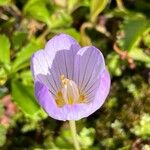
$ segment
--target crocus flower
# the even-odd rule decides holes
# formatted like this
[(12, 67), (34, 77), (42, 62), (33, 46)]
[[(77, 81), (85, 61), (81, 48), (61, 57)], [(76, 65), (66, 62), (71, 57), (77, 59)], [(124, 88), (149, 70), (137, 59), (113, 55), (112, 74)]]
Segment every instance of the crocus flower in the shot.
[(31, 64), (31, 68), (35, 86), (35, 95), (39, 103), (50, 116), (55, 119), (60, 120), (78, 120), (88, 116), (94, 112), (101, 107), (105, 100), (109, 92), (110, 86), (110, 77), (105, 65), (104, 58), (100, 50), (93, 46), (80, 47), (80, 45), (71, 36), (64, 34), (60, 34), (55, 36), (50, 40), (46, 43), (44, 50), (40, 50), (34, 53), (32, 57)]

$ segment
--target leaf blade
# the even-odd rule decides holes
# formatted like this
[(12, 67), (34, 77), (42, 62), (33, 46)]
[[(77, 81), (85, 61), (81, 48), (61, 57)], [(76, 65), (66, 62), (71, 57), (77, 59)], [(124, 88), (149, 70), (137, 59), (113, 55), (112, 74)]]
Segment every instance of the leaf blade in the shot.
[(31, 41), (31, 42), (22, 48), (21, 50), (18, 54), (18, 55), (12, 65), (12, 71), (16, 72), (18, 70), (22, 68), (21, 66), (25, 66), (23, 65), (28, 61), (29, 61), (30, 58), (33, 53), (41, 48), (41, 44), (40, 46), (36, 41)]
[(91, 5), (90, 10), (90, 18), (92, 22), (95, 22), (96, 18), (98, 15), (98, 14), (102, 12), (106, 6), (108, 2), (108, 0), (92, 0), (91, 3), (90, 7)]
[(0, 62), (9, 64), (10, 62), (10, 43), (8, 37), (4, 35), (0, 35)]
[(12, 95), (13, 99), (20, 108), (24, 113), (29, 115), (32, 116), (37, 112), (41, 109), (40, 108), (37, 102), (36, 102), (33, 92), (34, 94), (33, 88), (32, 86), (28, 86), (24, 85), (20, 82), (16, 80), (17, 81), (12, 81), (11, 85), (12, 87)]

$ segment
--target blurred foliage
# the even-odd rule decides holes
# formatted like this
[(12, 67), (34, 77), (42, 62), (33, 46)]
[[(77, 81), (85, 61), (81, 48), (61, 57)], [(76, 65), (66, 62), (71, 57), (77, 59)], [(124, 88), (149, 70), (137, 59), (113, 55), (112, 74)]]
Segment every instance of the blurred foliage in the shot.
[(137, 125), (135, 125), (133, 129), (131, 129), (133, 133), (144, 138), (145, 139), (150, 139), (150, 126), (149, 128), (150, 122), (150, 115), (148, 114), (143, 114), (140, 121)]
[(32, 53), (44, 47), (45, 42), (55, 34), (63, 32), (72, 35), (82, 46), (92, 44), (99, 48), (105, 56), (106, 64), (111, 75), (112, 81), (111, 91), (107, 100), (102, 108), (89, 117), (81, 120), (77, 122), (78, 132), (78, 138), (83, 149), (102, 150), (150, 150), (150, 57), (150, 21), (149, 17), (150, 5), (146, 0), (113, 0), (36, 0), (0, 0), (0, 149), (6, 150), (9, 149), (31, 149), (35, 150), (42, 149), (73, 149), (73, 144), (69, 127), (67, 122), (60, 122), (49, 118), (45, 112), (38, 105), (34, 97), (33, 83), (30, 68), (30, 60)]

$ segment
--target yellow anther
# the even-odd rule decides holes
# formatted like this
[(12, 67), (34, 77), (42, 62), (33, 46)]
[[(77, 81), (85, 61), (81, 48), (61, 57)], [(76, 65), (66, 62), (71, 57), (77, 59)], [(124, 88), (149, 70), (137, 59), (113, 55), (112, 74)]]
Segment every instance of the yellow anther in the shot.
[(61, 75), (60, 79), (61, 77), (61, 82), (62, 86), (66, 85), (69, 81), (70, 80), (64, 77), (66, 76), (62, 75)]
[(55, 98), (56, 103), (58, 106), (59, 107), (63, 107), (65, 103), (63, 98), (62, 93), (60, 90), (57, 94), (56, 99)]
[(65, 80), (65, 76), (63, 75), (60, 76), (61, 82), (64, 78)]
[(84, 95), (81, 91), (80, 93), (79, 96), (80, 94), (79, 98), (78, 103), (86, 103), (87, 101), (87, 97), (86, 99), (85, 93)]

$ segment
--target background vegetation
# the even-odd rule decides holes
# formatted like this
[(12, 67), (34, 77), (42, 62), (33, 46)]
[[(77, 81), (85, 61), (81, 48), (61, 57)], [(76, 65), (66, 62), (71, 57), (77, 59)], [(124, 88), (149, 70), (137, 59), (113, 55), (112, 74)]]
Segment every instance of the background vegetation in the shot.
[(69, 34), (79, 41), (82, 46), (93, 44), (101, 50), (105, 57), (107, 66), (111, 74), (112, 82), (110, 94), (102, 108), (89, 117), (81, 120), (77, 122), (79, 137), (82, 149), (91, 150), (150, 150), (150, 69), (150, 13), (150, 3), (145, 0), (91, 0), (0, 0), (0, 149), (5, 150), (9, 149), (14, 150), (18, 149), (22, 150), (55, 149), (73, 149), (72, 140), (68, 128), (68, 122), (60, 122), (50, 118), (40, 107), (37, 103), (34, 97), (33, 87), (33, 83), (29, 66), (32, 53), (41, 48), (43, 48), (46, 41), (56, 34), (63, 32)]

